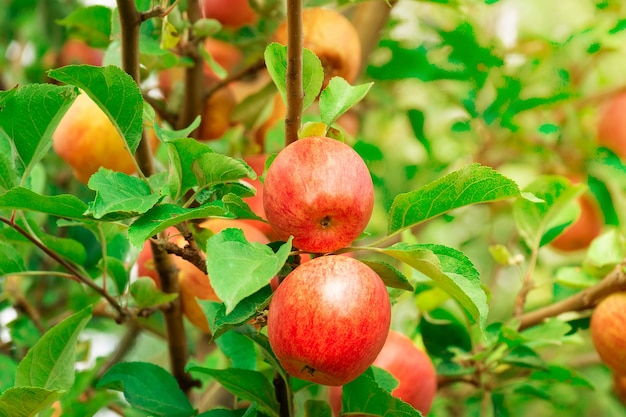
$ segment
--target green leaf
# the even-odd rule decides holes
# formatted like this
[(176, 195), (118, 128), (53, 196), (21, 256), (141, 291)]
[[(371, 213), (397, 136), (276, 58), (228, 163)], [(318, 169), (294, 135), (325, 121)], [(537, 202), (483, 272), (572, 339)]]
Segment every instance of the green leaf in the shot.
[(20, 253), (17, 252), (15, 247), (6, 242), (0, 241), (0, 276), (11, 274), (11, 273), (22, 272), (26, 270), (26, 265), (25, 267), (24, 261)]
[(154, 416), (171, 417), (188, 417), (196, 414), (191, 403), (178, 385), (174, 377), (164, 369), (154, 364), (145, 362), (121, 362), (112, 366), (100, 380), (96, 388), (107, 388), (123, 392), (125, 398), (132, 407)]
[(454, 350), (460, 349), (469, 353), (472, 349), (472, 342), (466, 324), (461, 322), (450, 312), (442, 308), (437, 308), (422, 316), (419, 323), (420, 331), (425, 348), (430, 356), (450, 360), (454, 357)]
[(46, 247), (48, 247), (62, 256), (80, 265), (84, 264), (87, 259), (87, 253), (85, 247), (81, 243), (76, 240), (68, 238), (63, 238), (56, 236), (47, 234), (40, 230), (36, 231), (38, 237)]
[(304, 407), (304, 413), (305, 417), (332, 417), (332, 411), (328, 402), (327, 401), (310, 399), (305, 402)]
[(515, 347), (506, 355), (501, 360), (501, 362), (517, 366), (517, 367), (537, 369), (548, 369), (542, 358), (531, 348), (525, 345), (519, 345)]
[[(324, 72), (320, 59), (310, 50), (304, 47), (303, 52), (303, 64), (302, 83), (304, 95), (303, 102), (303, 110), (307, 109), (315, 100), (318, 96), (320, 92), (324, 78)], [(287, 103), (287, 92), (286, 88), (287, 72), (287, 46), (274, 42), (266, 47), (264, 55), (265, 61), (268, 71), (284, 102)]]
[(236, 181), (242, 178), (256, 178), (255, 172), (243, 161), (218, 153), (204, 153), (191, 163), (192, 169), (196, 176), (197, 181), (199, 186), (209, 186), (221, 183)]
[(255, 242), (247, 242), (241, 229), (228, 228), (210, 238), (207, 243), (206, 254), (207, 271), (216, 294), (224, 303), (226, 307), (226, 314), (230, 313), (240, 301), (253, 294), (268, 284), (271, 278), (277, 274), (285, 263), (291, 249), (291, 239), (275, 253), (269, 246)]
[(71, 388), (74, 382), (75, 375), (76, 345), (79, 335), (91, 317), (91, 306), (76, 313), (62, 321), (44, 334), (39, 340), (28, 352), (18, 366), (15, 379), (15, 386), (44, 388), (50, 390), (67, 390)]
[(197, 299), (205, 314), (209, 323), (213, 338), (217, 338), (229, 330), (247, 323), (259, 314), (263, 309), (269, 305), (273, 292), (270, 286), (268, 284), (255, 293), (239, 302), (232, 312), (226, 314), (226, 306), (222, 303)]
[(240, 398), (247, 400), (256, 402), (260, 411), (272, 417), (279, 417), (278, 411), (279, 405), (275, 397), (274, 387), (264, 374), (259, 372), (245, 369), (213, 369), (196, 366), (191, 366), (186, 371), (203, 373), (212, 377), (230, 392)]
[(360, 260), (377, 273), (381, 278), (385, 285), (390, 287), (410, 291), (415, 290), (406, 277), (396, 268), (388, 263), (376, 261)]
[(50, 84), (30, 84), (10, 90), (0, 92), (0, 129), (12, 140), (20, 160), (25, 168), (25, 177), (29, 174), (33, 168), (47, 153), (52, 145), (52, 135), (62, 117), (77, 95), (76, 89), (68, 86), (57, 86)]
[(142, 247), (145, 240), (170, 227), (187, 220), (198, 219), (215, 216), (223, 216), (227, 214), (223, 206), (217, 205), (207, 205), (192, 209), (188, 209), (172, 204), (162, 204), (155, 206), (137, 219), (129, 226), (128, 235), (130, 243), (136, 247)]
[[(0, 130), (0, 193), (6, 192), (8, 190), (17, 186), (19, 182), (17, 170), (12, 156), (11, 145), (7, 143), (10, 139), (6, 138), (4, 131)], [(8, 146), (6, 147), (9, 149), (3, 149), (2, 144), (5, 139)]]
[(525, 339), (525, 345), (535, 348), (551, 345), (562, 345), (565, 340), (565, 336), (573, 330), (571, 325), (556, 318), (550, 318), (542, 323), (525, 330), (519, 334)]
[(112, 16), (112, 8), (97, 5), (89, 7), (81, 7), (77, 8), (63, 19), (57, 21), (58, 24), (64, 26), (69, 29), (73, 36), (81, 39), (87, 42), (90, 46), (98, 48), (103, 48), (107, 47), (110, 41)]
[(31, 417), (37, 415), (37, 413), (46, 409), (62, 396), (63, 392), (55, 391), (37, 387), (14, 387), (4, 391), (0, 397), (0, 417)]
[(261, 221), (266, 222), (263, 218), (254, 213), (248, 204), (240, 197), (232, 193), (228, 193), (221, 199), (229, 213), (240, 219), (252, 219)]
[[(125, 290), (129, 280), (129, 276), (127, 268), (123, 261), (117, 258), (110, 256), (106, 256), (106, 268), (107, 276), (113, 278), (116, 285), (117, 290), (117, 294), (123, 294)], [(102, 273), (104, 273), (104, 260), (100, 259), (98, 263), (98, 270)]]
[(189, 189), (199, 184), (192, 168), (192, 164), (204, 154), (214, 152), (210, 147), (192, 138), (178, 138), (176, 139), (170, 139), (166, 141), (168, 149), (169, 160), (172, 167), (171, 171), (170, 186), (170, 193), (175, 196), (175, 202), (186, 193)]
[(134, 154), (142, 138), (143, 124), (143, 98), (140, 90), (133, 78), (119, 67), (115, 66), (98, 67), (83, 65), (70, 65), (49, 71), (49, 76), (59, 81), (79, 87), (104, 111), (125, 141), (131, 155)]
[(14, 386), (15, 374), (18, 364), (14, 359), (6, 355), (0, 355), (0, 393), (4, 392), (5, 390)]
[(547, 369), (534, 372), (530, 375), (530, 380), (550, 381), (564, 383), (573, 386), (591, 389), (592, 390), (594, 389), (594, 385), (582, 375), (575, 371), (559, 365), (548, 365)]
[(87, 205), (75, 196), (67, 194), (51, 196), (46, 196), (38, 194), (26, 188), (18, 187), (10, 190), (5, 193), (0, 195), (0, 208), (2, 209), (35, 211), (61, 217), (77, 219), (84, 219), (84, 214), (88, 207)]
[(413, 225), (427, 220), (454, 209), (472, 204), (496, 201), (519, 196), (519, 190), (514, 181), (498, 173), (491, 168), (477, 164), (472, 164), (451, 173), (416, 190), (396, 196), (390, 209), (388, 223), (388, 232), (391, 234)]
[(579, 212), (575, 199), (586, 190), (584, 185), (573, 185), (566, 178), (559, 176), (541, 176), (528, 185), (523, 191), (533, 198), (521, 198), (515, 201), (513, 208), (513, 216), (520, 233), (530, 248), (539, 247), (548, 243), (558, 236), (563, 230), (575, 220)]
[(583, 264), (585, 270), (598, 277), (607, 275), (613, 268), (623, 260), (626, 255), (626, 241), (622, 233), (615, 229), (611, 229), (594, 239), (587, 250)]
[(373, 84), (373, 83), (362, 84), (357, 86), (352, 86), (344, 79), (340, 77), (333, 77), (326, 88), (322, 92), (319, 101), (321, 121), (329, 126), (331, 125), (344, 113), (359, 102), (366, 96)]
[(354, 414), (361, 413), (369, 414), (388, 417), (421, 417), (421, 413), (408, 404), (394, 397), (386, 389), (382, 388), (376, 379), (376, 374), (370, 369), (351, 382), (343, 386), (342, 395), (342, 413)]
[(138, 307), (143, 308), (155, 307), (161, 305), (169, 303), (178, 297), (178, 294), (165, 293), (158, 289), (153, 279), (148, 277), (139, 277), (130, 285), (130, 294), (137, 303)]
[(409, 265), (430, 278), (441, 288), (450, 294), (467, 312), (472, 322), (477, 323), (484, 332), (488, 310), (487, 297), (481, 285), (479, 274), (469, 259), (460, 251), (440, 245), (422, 244), (410, 244), (401, 242), (384, 249), (383, 252)]
[(88, 187), (96, 192), (94, 199), (90, 207), (93, 213), (93, 218), (100, 219), (109, 213), (121, 213), (129, 217), (133, 217), (146, 212), (152, 208), (161, 198), (160, 194), (153, 192), (148, 184), (141, 179), (121, 172), (116, 172), (109, 169), (101, 168), (91, 176), (88, 183)]
[(220, 337), (214, 340), (220, 349), (228, 359), (232, 368), (253, 370), (257, 370), (257, 359), (255, 347), (253, 341), (238, 332), (232, 330), (226, 332)]

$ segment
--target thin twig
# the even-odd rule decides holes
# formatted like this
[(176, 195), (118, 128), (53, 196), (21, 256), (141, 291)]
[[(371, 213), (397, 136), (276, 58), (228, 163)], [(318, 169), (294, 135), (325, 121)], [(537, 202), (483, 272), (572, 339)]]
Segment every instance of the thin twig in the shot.
[(554, 317), (566, 312), (581, 311), (592, 308), (604, 298), (612, 293), (620, 291), (626, 291), (626, 273), (624, 269), (626, 266), (626, 260), (619, 264), (606, 276), (598, 283), (568, 298), (534, 311), (529, 312), (521, 316), (519, 329), (522, 330), (541, 323), (547, 318)]

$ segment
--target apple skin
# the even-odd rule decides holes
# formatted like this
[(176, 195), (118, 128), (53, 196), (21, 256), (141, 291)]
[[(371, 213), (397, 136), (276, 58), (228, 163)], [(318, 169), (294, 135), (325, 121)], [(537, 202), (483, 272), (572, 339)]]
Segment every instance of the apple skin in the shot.
[(377, 274), (362, 262), (346, 256), (329, 255), (316, 258), (298, 267), (283, 280), (274, 293), (269, 308), (267, 327), (269, 342), (277, 358), (287, 372), (298, 378), (325, 385), (343, 385), (356, 378), (370, 366), (382, 348), (389, 330), (391, 311), (390, 301), (385, 285)]
[(626, 158), (626, 119), (624, 115), (626, 112), (626, 93), (622, 93), (614, 96), (606, 103), (600, 114), (598, 121), (598, 144), (611, 150), (622, 159)]
[(230, 28), (236, 29), (246, 25), (254, 24), (257, 20), (258, 16), (250, 6), (248, 0), (205, 0), (201, 2), (201, 13), (204, 18), (212, 18), (217, 20), (223, 25)]
[(590, 329), (593, 343), (598, 354), (603, 362), (616, 373), (626, 375), (626, 292), (617, 292), (609, 295), (597, 304), (592, 314), (590, 324)]
[[(408, 403), (425, 416), (429, 412), (437, 390), (437, 377), (435, 368), (429, 356), (423, 351), (416, 347), (412, 340), (398, 331), (390, 330), (384, 346), (372, 364), (387, 371), (398, 380), (398, 386), (392, 391), (391, 395)], [(331, 387), (329, 394), (331, 407), (335, 416), (340, 415), (342, 387)]]
[(87, 45), (84, 41), (70, 37), (64, 44), (59, 53), (59, 65), (64, 66), (74, 64), (84, 64), (96, 66), (101, 66), (103, 61), (104, 54), (102, 50)]
[(322, 137), (307, 137), (296, 141), (284, 148), (276, 157), (266, 173), (263, 198), (265, 213), (270, 224), (280, 239), (285, 240), (290, 236), (294, 236), (293, 245), (303, 251), (318, 253), (328, 253), (347, 246), (363, 232), (371, 217), (374, 201), (373, 183), (367, 167), (362, 159), (350, 146), (333, 139)]
[[(208, 334), (210, 330), (208, 323), (203, 311), (196, 298), (204, 300), (220, 301), (213, 288), (207, 275), (191, 263), (175, 255), (170, 255), (179, 271), (178, 275), (179, 283), (181, 304), (183, 313), (195, 327)], [(259, 230), (251, 225), (235, 219), (210, 218), (202, 222), (199, 226), (218, 233), (227, 228), (241, 228), (247, 241), (267, 244), (270, 240)], [(143, 248), (138, 257), (138, 276), (147, 276), (153, 279), (159, 288), (161, 288), (160, 280), (154, 264), (150, 242), (146, 241)], [(181, 247), (186, 246), (186, 241), (175, 228), (169, 228), (168, 233), (172, 236), (169, 240)]]
[(578, 200), (580, 211), (579, 217), (554, 240), (550, 242), (550, 246), (561, 251), (568, 252), (580, 250), (587, 248), (593, 240), (601, 233), (603, 225), (600, 210), (595, 201), (588, 195), (582, 195)]
[[(340, 76), (350, 83), (354, 82), (359, 74), (361, 63), (361, 46), (358, 34), (353, 24), (345, 17), (335, 10), (316, 7), (303, 9), (302, 18), (303, 47), (311, 50), (319, 57), (324, 69), (325, 78), (323, 84), (324, 88), (327, 84), (333, 76)], [(286, 45), (288, 38), (287, 23), (285, 19), (278, 27), (273, 36), (273, 41)]]
[(213, 94), (207, 98), (205, 102), (198, 134), (198, 140), (205, 141), (220, 139), (225, 133), (231, 125), (231, 116), (235, 108), (236, 104), (234, 96), (229, 85), (219, 89)]
[[(53, 134), (53, 150), (72, 167), (76, 178), (86, 185), (90, 177), (101, 167), (125, 173), (130, 175), (136, 172), (133, 157), (125, 147), (124, 141), (106, 115), (86, 93), (80, 93), (65, 114)], [(152, 151), (155, 152), (160, 142), (151, 130), (150, 139)]]

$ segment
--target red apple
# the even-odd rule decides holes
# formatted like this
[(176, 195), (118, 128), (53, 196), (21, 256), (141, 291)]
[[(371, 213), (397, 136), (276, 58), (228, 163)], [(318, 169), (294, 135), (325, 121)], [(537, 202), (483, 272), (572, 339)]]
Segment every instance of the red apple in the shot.
[(577, 200), (580, 207), (580, 213), (577, 219), (569, 226), (555, 239), (549, 245), (562, 251), (574, 251), (587, 248), (590, 244), (602, 231), (603, 223), (600, 210), (596, 202), (588, 195), (583, 195)]
[(250, 6), (248, 0), (202, 0), (200, 9), (203, 17), (216, 19), (224, 26), (232, 28), (237, 28), (257, 22), (257, 15)]
[[(436, 371), (432, 362), (427, 354), (415, 346), (411, 339), (399, 332), (391, 330), (381, 351), (372, 364), (387, 371), (398, 380), (398, 386), (392, 391), (392, 395), (408, 403), (424, 415), (428, 414), (437, 390), (437, 380)], [(330, 391), (330, 403), (335, 415), (339, 415), (341, 407), (341, 387), (332, 387)]]
[(598, 354), (603, 362), (616, 373), (626, 375), (626, 292), (616, 292), (603, 299), (595, 308), (592, 314), (590, 324), (590, 329), (593, 343)]
[(626, 119), (624, 115), (626, 111), (626, 93), (622, 93), (612, 97), (601, 111), (598, 122), (598, 144), (605, 147), (612, 151), (621, 158), (626, 158)]
[(343, 385), (356, 378), (370, 366), (382, 348), (389, 330), (391, 310), (389, 297), (385, 286), (379, 276), (370, 268), (361, 262), (350, 257), (330, 255), (319, 257), (299, 266), (286, 277), (276, 290), (270, 303), (267, 326), (269, 342), (277, 358), (286, 371), (295, 377), (325, 385)]
[(96, 66), (102, 65), (104, 54), (102, 50), (89, 46), (84, 41), (70, 37), (64, 44), (59, 54), (59, 65), (64, 66), (74, 64), (84, 64)]
[(306, 137), (290, 144), (279, 153), (269, 168), (265, 179), (263, 200), (265, 212), (269, 222), (279, 238), (284, 240), (293, 235), (293, 245), (304, 251), (319, 253), (331, 252), (347, 246), (364, 231), (372, 214), (374, 199), (373, 183), (367, 167), (361, 158), (350, 146), (333, 139), (322, 137)]

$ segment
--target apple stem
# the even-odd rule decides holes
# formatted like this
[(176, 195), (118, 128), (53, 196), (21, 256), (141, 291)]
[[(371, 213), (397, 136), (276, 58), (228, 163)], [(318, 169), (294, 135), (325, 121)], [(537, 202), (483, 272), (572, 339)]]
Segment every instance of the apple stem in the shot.
[(554, 317), (562, 313), (573, 311), (581, 311), (593, 308), (604, 298), (612, 293), (620, 291), (626, 291), (626, 258), (615, 267), (612, 271), (596, 284), (570, 297), (540, 309), (526, 313), (520, 317), (520, 322), (519, 329), (523, 330), (541, 323), (547, 318)]
[(303, 97), (304, 95), (302, 81), (303, 53), (302, 12), (302, 0), (287, 0), (287, 22), (288, 32), (287, 55), (286, 92), (286, 98), (285, 137), (286, 145), (296, 141), (301, 124), (303, 105)]

